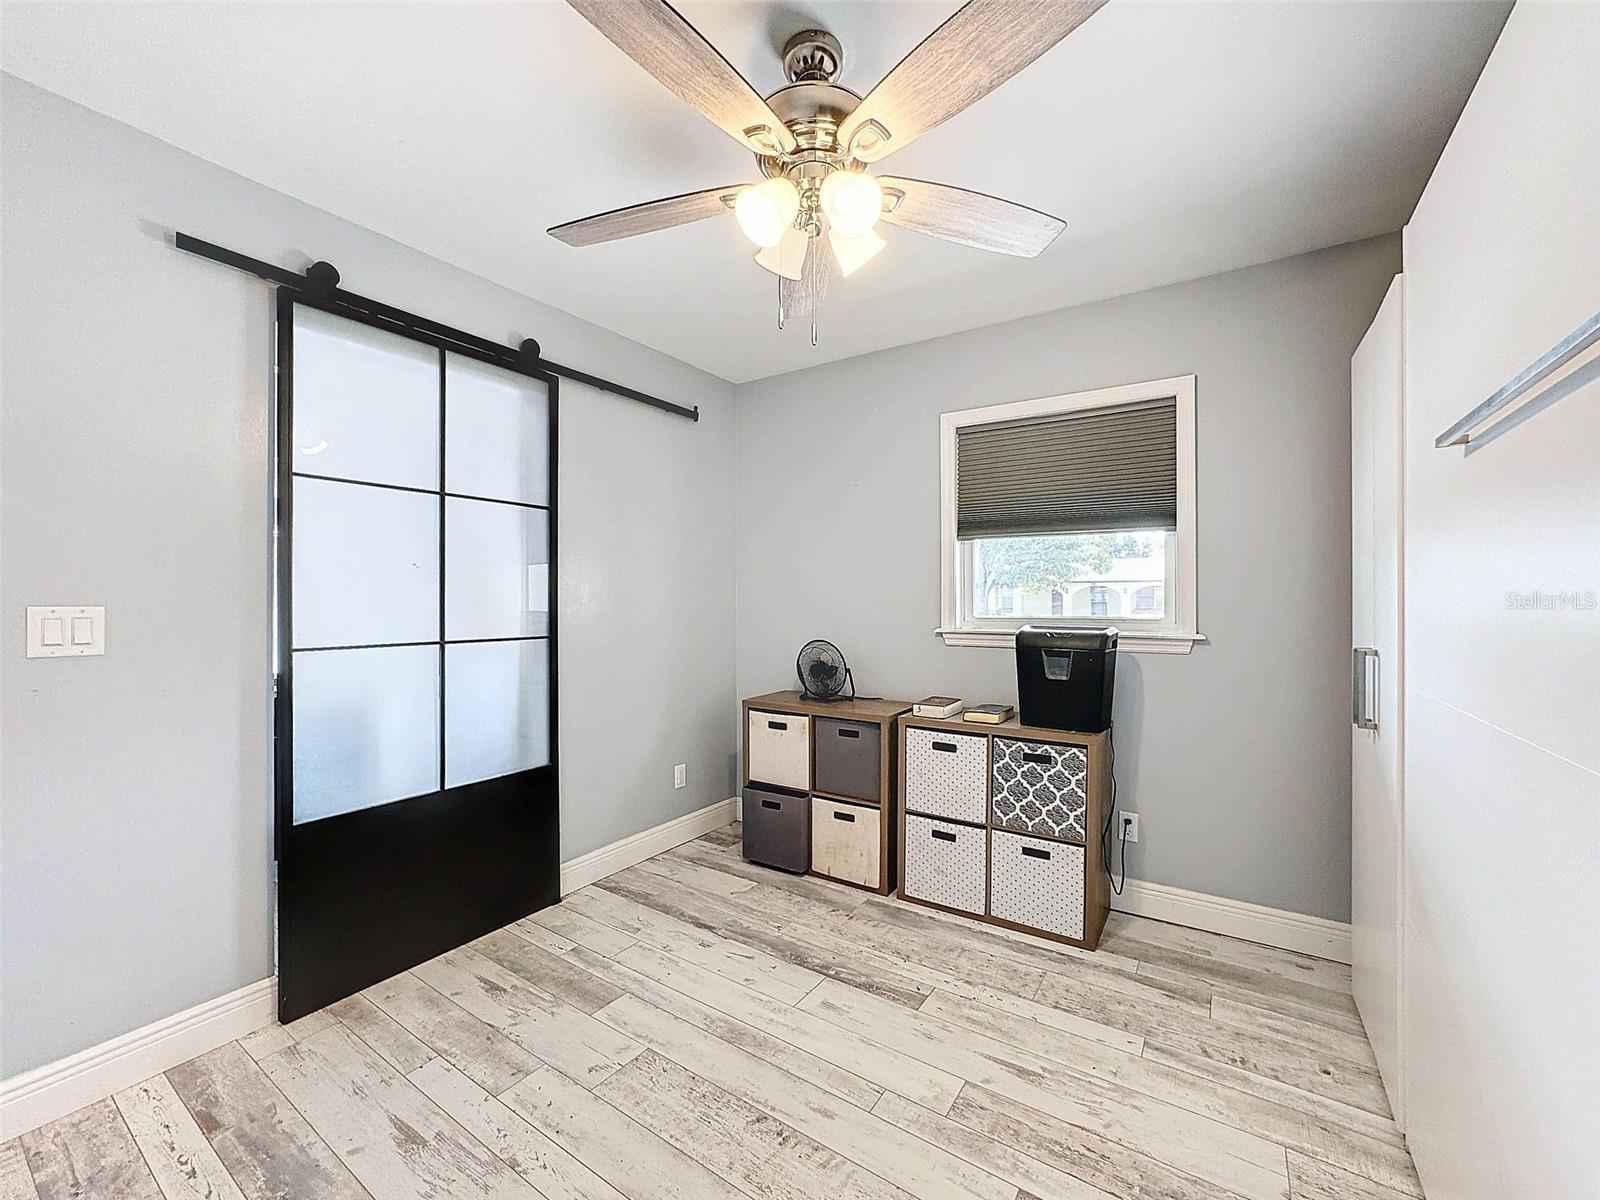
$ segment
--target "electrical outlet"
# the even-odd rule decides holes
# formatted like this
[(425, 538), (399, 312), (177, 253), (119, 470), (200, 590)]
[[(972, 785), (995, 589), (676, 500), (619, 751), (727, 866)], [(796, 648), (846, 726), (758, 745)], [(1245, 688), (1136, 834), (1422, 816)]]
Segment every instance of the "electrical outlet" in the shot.
[(1122, 834), (1125, 841), (1129, 843), (1137, 843), (1139, 839), (1139, 814), (1123, 812), (1120, 816)]
[(673, 770), (673, 785), (675, 789), (686, 787), (686, 764), (676, 764)]

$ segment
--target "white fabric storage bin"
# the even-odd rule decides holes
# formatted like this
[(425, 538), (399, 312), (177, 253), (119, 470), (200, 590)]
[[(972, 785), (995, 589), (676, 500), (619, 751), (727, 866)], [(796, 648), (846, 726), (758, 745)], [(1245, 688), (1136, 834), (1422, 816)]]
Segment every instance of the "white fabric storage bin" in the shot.
[(1013, 923), (1075, 939), (1083, 938), (1085, 895), (1085, 850), (1081, 846), (1012, 834), (995, 829), (990, 846), (990, 915)]
[(906, 809), (911, 812), (980, 824), (986, 821), (988, 764), (987, 737), (983, 735), (958, 734), (909, 726), (905, 731), (906, 771)]
[(753, 710), (748, 713), (748, 753), (747, 774), (750, 782), (774, 785), (800, 791), (810, 791), (810, 720), (808, 716)]
[(812, 797), (812, 871), (829, 877), (871, 888), (879, 888), (881, 880), (881, 811), (875, 807), (838, 802), (820, 797)]
[(904, 891), (906, 896), (977, 914), (984, 913), (987, 882), (987, 831), (983, 828), (938, 821), (915, 815), (907, 815), (905, 827)]

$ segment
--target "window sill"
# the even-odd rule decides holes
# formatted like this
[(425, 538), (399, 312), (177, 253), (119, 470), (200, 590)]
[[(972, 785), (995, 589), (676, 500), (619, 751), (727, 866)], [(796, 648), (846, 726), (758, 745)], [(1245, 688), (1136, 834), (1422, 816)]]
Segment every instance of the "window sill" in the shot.
[[(1197, 633), (1164, 632), (1160, 633), (1119, 631), (1118, 650), (1123, 652), (1158, 654), (1189, 654), (1194, 644), (1206, 642), (1206, 637)], [(1016, 631), (1007, 629), (961, 628), (941, 628), (935, 630), (947, 646), (982, 647), (1014, 649)]]

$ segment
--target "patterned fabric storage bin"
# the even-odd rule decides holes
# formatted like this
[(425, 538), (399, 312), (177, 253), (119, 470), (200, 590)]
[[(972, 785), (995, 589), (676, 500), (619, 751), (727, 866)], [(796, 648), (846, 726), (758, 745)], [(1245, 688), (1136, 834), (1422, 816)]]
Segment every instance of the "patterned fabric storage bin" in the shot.
[(904, 730), (906, 760), (905, 773), (906, 811), (980, 824), (986, 821), (987, 793), (987, 737), (909, 727)]
[(873, 723), (817, 717), (812, 724), (815, 742), (814, 791), (878, 802), (880, 794), (881, 740), (880, 727)]
[(906, 895), (975, 914), (984, 913), (987, 882), (987, 831), (982, 828), (939, 821), (908, 814), (905, 826), (904, 890)]
[(1084, 747), (995, 737), (993, 748), (992, 781), (992, 821), (997, 826), (1084, 842), (1087, 836), (1086, 822), (1088, 757)]
[(881, 859), (881, 813), (879, 809), (812, 797), (812, 871), (829, 877), (871, 888), (879, 887)]
[(991, 835), (989, 915), (1014, 923), (1076, 939), (1084, 937), (1085, 850), (1078, 846), (996, 831)]
[(748, 755), (747, 774), (751, 783), (764, 783), (801, 791), (810, 791), (810, 717), (750, 709), (748, 716)]

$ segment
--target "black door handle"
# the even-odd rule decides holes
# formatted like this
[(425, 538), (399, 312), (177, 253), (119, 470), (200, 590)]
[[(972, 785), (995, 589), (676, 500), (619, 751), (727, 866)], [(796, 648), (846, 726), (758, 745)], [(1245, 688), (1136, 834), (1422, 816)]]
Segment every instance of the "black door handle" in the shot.
[(787, 722), (782, 722), (769, 720), (767, 723), (768, 728), (782, 731), (788, 729)]
[(934, 741), (930, 743), (930, 748), (935, 751), (950, 753), (956, 753), (959, 747), (954, 743)]
[(1045, 765), (1053, 765), (1055, 759), (1050, 754), (1042, 752), (1026, 752), (1021, 755), (1023, 761)]
[(1047, 860), (1051, 859), (1051, 852), (1034, 847), (1025, 846), (1020, 850), (1024, 856)]
[(861, 735), (860, 730), (851, 728), (840, 728), (836, 732), (839, 737), (858, 739)]
[(833, 819), (851, 823), (855, 822), (856, 818), (854, 814), (845, 813), (836, 810), (832, 813)]
[(764, 808), (777, 810), (782, 808), (781, 802), (767, 799), (761, 799), (761, 806)]
[(939, 840), (953, 842), (957, 841), (957, 835), (948, 831), (935, 829), (930, 831), (932, 838)]

